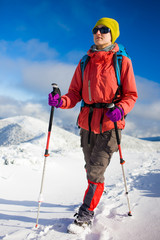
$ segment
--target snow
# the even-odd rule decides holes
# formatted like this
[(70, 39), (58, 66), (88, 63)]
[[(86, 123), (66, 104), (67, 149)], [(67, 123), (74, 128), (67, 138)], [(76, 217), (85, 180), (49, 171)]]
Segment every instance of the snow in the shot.
[(139, 139), (125, 135), (122, 136), (122, 151), (125, 162), (124, 167), (129, 193), (129, 198), (133, 217), (127, 215), (128, 209), (123, 180), (122, 173), (118, 152), (114, 154), (110, 164), (105, 173), (105, 191), (99, 204), (95, 212), (95, 216), (92, 227), (90, 232), (75, 235), (67, 233), (67, 226), (74, 220), (73, 216), (82, 202), (83, 197), (87, 184), (84, 167), (83, 153), (80, 147), (80, 137), (58, 127), (53, 124), (49, 150), (50, 156), (47, 158), (43, 191), (43, 196), (44, 200), (40, 207), (39, 224), (35, 229), (37, 214), (39, 193), (40, 189), (48, 127), (48, 123), (42, 121), (31, 117), (23, 116), (18, 116), (0, 120), (0, 187), (1, 191), (0, 200), (0, 239), (7, 240), (68, 240), (129, 240), (145, 240), (158, 240), (160, 232), (160, 219), (159, 215), (160, 203), (160, 190), (159, 186), (160, 178), (160, 141), (153, 142)]

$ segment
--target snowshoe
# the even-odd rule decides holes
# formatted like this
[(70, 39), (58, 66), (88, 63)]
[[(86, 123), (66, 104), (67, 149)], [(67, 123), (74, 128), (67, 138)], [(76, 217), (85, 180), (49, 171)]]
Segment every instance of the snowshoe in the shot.
[(80, 224), (79, 223), (77, 224), (75, 220), (74, 222), (69, 225), (67, 229), (67, 232), (73, 234), (90, 233), (88, 232), (90, 232), (91, 224), (89, 224), (86, 222), (84, 222)]
[(91, 225), (92, 225), (92, 221), (91, 219), (87, 219), (87, 220), (82, 218), (82, 217), (77, 214), (73, 215), (76, 216), (77, 216), (73, 223), (70, 224), (67, 229), (68, 233), (76, 234), (80, 234), (84, 232), (87, 233), (91, 232), (90, 231)]

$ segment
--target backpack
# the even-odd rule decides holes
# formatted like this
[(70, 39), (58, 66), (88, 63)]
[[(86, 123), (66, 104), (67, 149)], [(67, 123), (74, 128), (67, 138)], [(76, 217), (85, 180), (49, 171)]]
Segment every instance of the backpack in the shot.
[[(120, 89), (121, 87), (121, 77), (120, 79), (121, 74), (122, 62), (122, 57), (125, 56), (129, 58), (130, 60), (130, 58), (127, 52), (126, 51), (125, 47), (121, 44), (118, 44), (119, 48), (119, 51), (114, 54), (113, 56), (113, 60), (115, 72), (117, 80), (117, 84)], [(88, 55), (84, 55), (81, 60), (80, 66), (81, 66), (82, 77), (82, 81), (83, 83), (83, 79), (84, 71), (86, 66), (89, 61), (90, 57)]]
[[(130, 58), (124, 46), (120, 44), (118, 44), (119, 48), (119, 51), (115, 53), (114, 52), (113, 59), (114, 68), (117, 80), (117, 86), (118, 84), (117, 90), (115, 94), (115, 96), (113, 100), (114, 103), (118, 102), (117, 98), (122, 92), (121, 78), (122, 60), (123, 56), (125, 56), (129, 58), (130, 60)], [(89, 116), (89, 129), (88, 144), (90, 144), (91, 122), (93, 112), (93, 108), (102, 108), (107, 107), (107, 104), (103, 103), (100, 103), (86, 104), (82, 98), (81, 105), (81, 109), (85, 106), (86, 106), (90, 107)], [(90, 59), (91, 58), (87, 55), (84, 55), (82, 58), (80, 63), (82, 75), (82, 83), (83, 81), (83, 77), (85, 68)], [(100, 124), (100, 131), (101, 133), (102, 127), (103, 115)], [(78, 123), (78, 118), (77, 121)]]

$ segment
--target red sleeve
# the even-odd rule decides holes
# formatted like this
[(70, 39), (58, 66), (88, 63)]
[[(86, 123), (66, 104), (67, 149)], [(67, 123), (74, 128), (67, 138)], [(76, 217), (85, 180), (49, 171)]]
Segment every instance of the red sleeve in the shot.
[(132, 109), (133, 108), (136, 101), (138, 97), (136, 85), (133, 69), (131, 60), (129, 58), (125, 57), (123, 57), (122, 62), (121, 78), (122, 90), (122, 96), (121, 100), (117, 105), (123, 108), (124, 111), (124, 115), (128, 114)]
[(80, 100), (81, 102), (82, 96), (81, 98), (82, 86), (82, 74), (81, 72), (80, 61), (76, 69), (74, 74), (69, 88), (68, 93), (62, 96), (63, 104), (61, 108), (64, 109), (73, 108)]

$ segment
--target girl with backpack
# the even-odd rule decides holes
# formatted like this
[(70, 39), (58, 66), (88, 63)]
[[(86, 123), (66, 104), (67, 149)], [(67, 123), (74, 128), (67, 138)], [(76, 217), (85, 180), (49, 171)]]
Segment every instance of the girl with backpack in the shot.
[[(121, 138), (121, 131), (125, 126), (125, 120), (124, 116), (128, 114), (133, 108), (138, 96), (136, 86), (131, 60), (126, 56), (122, 56), (120, 71), (121, 88), (118, 86), (114, 63), (114, 55), (119, 52), (119, 46), (115, 42), (119, 35), (119, 25), (116, 20), (109, 18), (100, 18), (92, 29), (94, 44), (87, 53), (89, 59), (82, 74), (82, 70), (81, 59), (76, 69), (69, 87), (68, 93), (62, 96), (59, 94), (49, 94), (49, 105), (57, 108), (66, 109), (73, 108), (77, 103), (83, 99), (83, 104), (78, 119), (78, 124), (80, 128), (81, 146), (84, 154), (86, 174), (88, 182), (88, 186), (84, 195), (83, 203), (80, 207), (73, 224), (79, 226), (90, 225), (93, 219), (94, 214), (94, 210), (97, 206), (104, 190), (104, 173), (110, 162), (114, 152), (118, 150), (114, 126), (114, 122), (117, 122), (119, 135)], [(115, 108), (112, 110), (107, 108), (107, 104), (115, 102)]]

